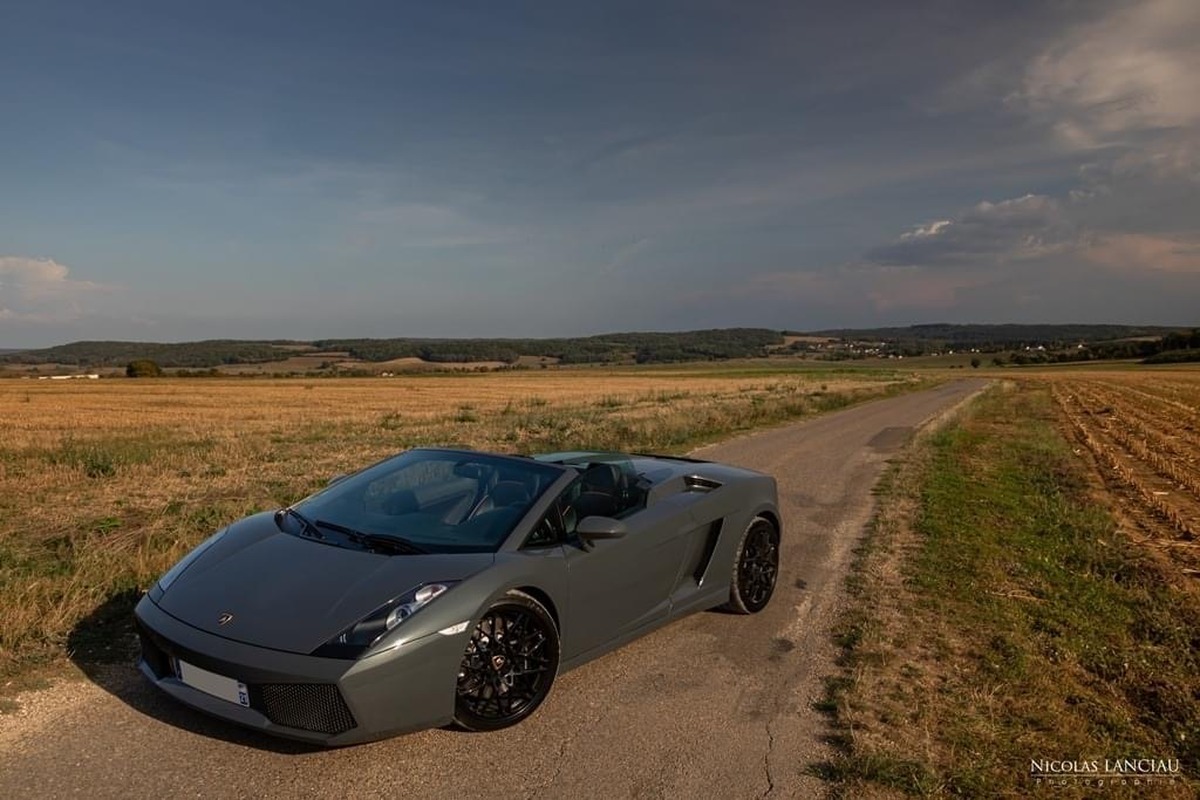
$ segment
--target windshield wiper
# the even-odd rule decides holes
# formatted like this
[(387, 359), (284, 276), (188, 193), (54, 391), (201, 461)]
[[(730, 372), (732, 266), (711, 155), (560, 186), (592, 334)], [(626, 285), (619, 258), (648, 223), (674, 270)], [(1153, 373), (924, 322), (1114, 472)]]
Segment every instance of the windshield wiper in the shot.
[(278, 525), (282, 518), (289, 515), (292, 516), (302, 524), (302, 535), (323, 541), (327, 538), (314, 523), (291, 506), (282, 508), (275, 512), (275, 518)]
[(424, 554), (429, 552), (425, 549), (408, 540), (398, 536), (375, 534), (363, 532), (335, 523), (319, 519), (315, 521), (315, 526), (323, 527), (343, 534), (355, 543), (370, 549), (389, 550), (394, 553), (409, 554)]

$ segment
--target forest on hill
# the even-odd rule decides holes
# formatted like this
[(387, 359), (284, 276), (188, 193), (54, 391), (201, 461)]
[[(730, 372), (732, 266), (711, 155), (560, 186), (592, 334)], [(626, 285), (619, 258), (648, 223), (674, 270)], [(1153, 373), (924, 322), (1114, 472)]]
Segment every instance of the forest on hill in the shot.
[(516, 365), (521, 357), (548, 359), (564, 364), (635, 363), (669, 363), (789, 355), (829, 359), (900, 356), (910, 357), (954, 351), (993, 353), (1034, 351), (1019, 362), (1135, 358), (1161, 361), (1192, 360), (1200, 353), (1200, 333), (1162, 326), (1090, 325), (980, 325), (926, 324), (905, 327), (827, 330), (804, 332), (749, 328), (712, 329), (682, 332), (625, 332), (569, 338), (366, 338), (258, 341), (220, 340), (174, 343), (111, 341), (82, 341), (36, 350), (0, 352), (0, 364), (55, 364), (80, 368), (124, 367), (133, 361), (152, 361), (164, 369), (208, 369), (241, 364), (265, 364), (284, 360), (293, 355), (319, 356), (373, 363), (412, 358), (435, 364), (487, 362)]
[(521, 356), (552, 358), (567, 364), (619, 362), (657, 363), (761, 357), (768, 354), (768, 347), (785, 342), (779, 331), (737, 328), (679, 332), (618, 333), (587, 337), (543, 339), (436, 339), (414, 338), (371, 339), (326, 339), (304, 342), (283, 340), (267, 341), (217, 340), (177, 343), (153, 343), (110, 341), (83, 341), (52, 347), (0, 355), (0, 363), (28, 364), (53, 363), (82, 367), (121, 367), (135, 360), (151, 360), (166, 368), (208, 368), (226, 365), (273, 362), (301, 352), (305, 355), (342, 354), (367, 362), (382, 362), (402, 358), (417, 358), (434, 363), (501, 362), (514, 365)]
[(1159, 338), (1180, 329), (1167, 326), (1140, 326), (1097, 324), (957, 324), (933, 323), (908, 326), (860, 329), (834, 329), (810, 332), (806, 335), (852, 340), (874, 340), (894, 346), (910, 345), (919, 351), (911, 354), (920, 354), (931, 350), (963, 350), (976, 349), (987, 352), (1042, 346), (1052, 348), (1144, 337)]

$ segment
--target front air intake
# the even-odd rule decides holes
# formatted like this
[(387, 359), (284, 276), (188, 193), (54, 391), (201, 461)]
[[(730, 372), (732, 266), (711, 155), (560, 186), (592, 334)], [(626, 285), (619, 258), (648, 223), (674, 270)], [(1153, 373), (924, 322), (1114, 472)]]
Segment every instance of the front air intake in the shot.
[(156, 642), (147, 629), (138, 621), (136, 626), (141, 646), (142, 659), (158, 679), (175, 674), (171, 664), (169, 655)]
[(288, 684), (261, 684), (251, 688), (251, 705), (259, 710), (275, 724), (331, 735), (340, 734), (356, 726), (356, 722), (335, 684), (324, 684), (292, 683)]

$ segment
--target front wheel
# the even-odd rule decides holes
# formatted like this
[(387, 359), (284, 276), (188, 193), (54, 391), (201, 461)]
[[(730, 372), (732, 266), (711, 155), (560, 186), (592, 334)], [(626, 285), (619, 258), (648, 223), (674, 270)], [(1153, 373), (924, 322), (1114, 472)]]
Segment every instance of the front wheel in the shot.
[(759, 516), (754, 519), (743, 535), (735, 554), (729, 600), (725, 607), (737, 613), (746, 614), (757, 613), (766, 607), (773, 593), (778, 575), (780, 534), (775, 525), (764, 517)]
[(475, 626), (465, 651), (458, 675), (454, 719), (460, 727), (474, 731), (491, 731), (514, 725), (533, 713), (547, 696), (557, 673), (560, 653), (560, 643), (554, 620), (544, 606), (531, 596), (520, 591), (510, 591), (489, 607)]

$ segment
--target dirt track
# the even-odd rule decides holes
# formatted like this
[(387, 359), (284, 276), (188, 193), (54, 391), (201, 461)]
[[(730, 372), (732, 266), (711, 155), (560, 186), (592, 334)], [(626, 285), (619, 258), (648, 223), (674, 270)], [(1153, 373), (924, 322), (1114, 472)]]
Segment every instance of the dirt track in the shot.
[(828, 634), (841, 602), (841, 589), (854, 546), (871, 514), (873, 486), (887, 457), (905, 445), (913, 429), (981, 389), (984, 381), (962, 381), (935, 389), (882, 401), (705, 448), (698, 455), (767, 471), (777, 476), (785, 525), (781, 582), (769, 609), (751, 618), (710, 612), (689, 617), (560, 678), (551, 696), (533, 718), (513, 729), (483, 736), (436, 730), (343, 750), (315, 750), (245, 732), (174, 704), (144, 684), (131, 666), (93, 670), (90, 681), (65, 683), (24, 697), (22, 712), (0, 717), (0, 797), (366, 797), (815, 797), (825, 789), (805, 768), (829, 756), (824, 719), (812, 708), (835, 656)]

